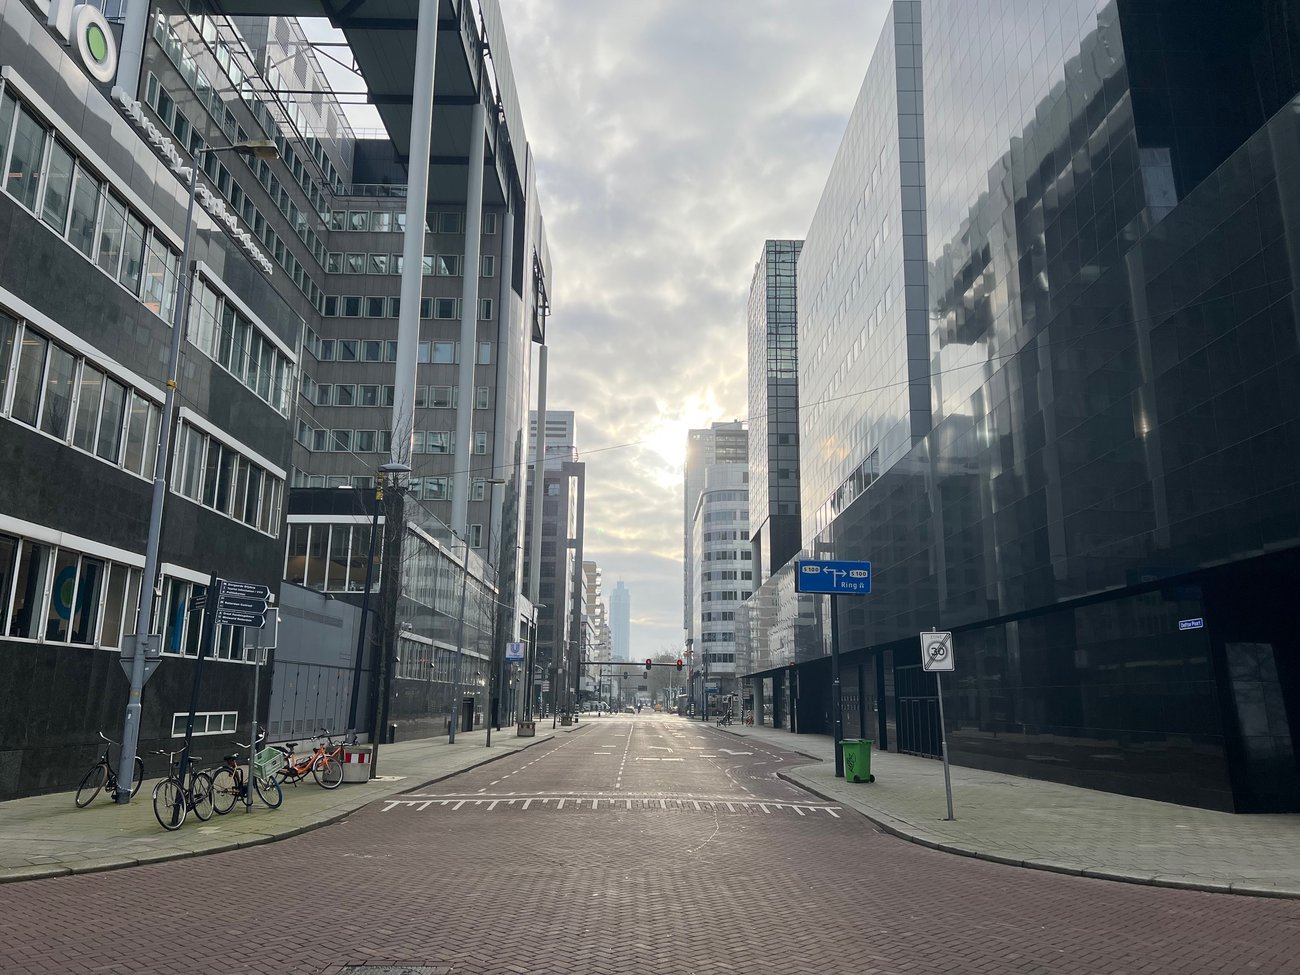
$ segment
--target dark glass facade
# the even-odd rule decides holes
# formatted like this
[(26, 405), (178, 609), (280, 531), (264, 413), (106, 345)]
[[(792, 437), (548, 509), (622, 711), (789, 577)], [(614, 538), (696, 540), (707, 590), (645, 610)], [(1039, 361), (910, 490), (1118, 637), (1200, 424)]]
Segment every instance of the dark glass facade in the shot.
[[(960, 1), (924, 4), (924, 71), (932, 429), (879, 477), (815, 540), (817, 553), (874, 562), (874, 592), (866, 599), (840, 602), (846, 665), (874, 675), (878, 735), (899, 751), (937, 752), (933, 684), (919, 669), (918, 632), (933, 626), (956, 631), (957, 673), (945, 683), (950, 748), (961, 763), (1187, 803), (1243, 811), (1300, 809), (1300, 779), (1293, 742), (1300, 731), (1300, 646), (1288, 631), (1285, 601), (1300, 567), (1300, 415), (1288, 394), (1300, 380), (1295, 256), (1300, 223), (1300, 101), (1295, 100), (1299, 3), (1153, 4), (1058, 1), (1012, 4), (996, 22)], [(755, 597), (751, 622), (776, 603), (780, 576)]]

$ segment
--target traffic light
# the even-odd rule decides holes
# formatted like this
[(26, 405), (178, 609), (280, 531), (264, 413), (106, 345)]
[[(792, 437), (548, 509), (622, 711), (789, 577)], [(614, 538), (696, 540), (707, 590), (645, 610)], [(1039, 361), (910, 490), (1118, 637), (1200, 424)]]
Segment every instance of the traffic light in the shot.
[(645, 662), (645, 668), (648, 673), (652, 669), (653, 661), (651, 658), (647, 658)]
[(682, 659), (676, 659), (676, 668), (678, 672), (682, 672), (684, 665)]

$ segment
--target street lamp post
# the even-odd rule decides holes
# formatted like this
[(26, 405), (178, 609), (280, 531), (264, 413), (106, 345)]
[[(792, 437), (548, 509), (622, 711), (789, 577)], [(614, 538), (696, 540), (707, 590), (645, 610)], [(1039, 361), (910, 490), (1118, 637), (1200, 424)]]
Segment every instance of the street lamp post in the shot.
[[(159, 430), (146, 550), (146, 560), (141, 581), (136, 633), (131, 646), (129, 698), (125, 717), (118, 780), (128, 786), (119, 789), (114, 798), (119, 804), (129, 803), (141, 721), (143, 685), (152, 671), (146, 660), (156, 666), (161, 653), (161, 637), (156, 644), (153, 638), (155, 598), (160, 595), (159, 560), (167, 462), (172, 436), (178, 373), (188, 309), (188, 280), (198, 173), (201, 158), (208, 153), (231, 151), (271, 161), (279, 157), (273, 140), (245, 140), (229, 146), (203, 146), (194, 153), (190, 167), (186, 218), (182, 240), (182, 252), (177, 276), (163, 416)], [(206, 611), (215, 613), (215, 604)]]

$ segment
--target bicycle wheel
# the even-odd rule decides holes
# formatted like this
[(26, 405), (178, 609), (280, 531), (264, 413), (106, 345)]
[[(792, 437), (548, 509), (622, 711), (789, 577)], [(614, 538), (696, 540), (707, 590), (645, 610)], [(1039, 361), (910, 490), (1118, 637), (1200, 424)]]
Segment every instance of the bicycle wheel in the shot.
[(318, 784), (324, 789), (331, 790), (338, 787), (342, 783), (344, 769), (342, 761), (328, 754), (321, 754), (313, 765), (312, 770)]
[(283, 792), (280, 782), (271, 776), (254, 779), (254, 786), (258, 796), (270, 809), (277, 809), (283, 802)]
[(132, 799), (136, 796), (141, 788), (144, 776), (144, 764), (142, 758), (137, 754), (134, 759), (133, 774), (133, 780), (131, 792)]
[(75, 801), (77, 808), (84, 808), (93, 801), (107, 782), (108, 774), (108, 768), (102, 763), (98, 763), (87, 772), (77, 790)]
[(179, 829), (184, 822), (187, 810), (184, 794), (179, 782), (175, 778), (169, 777), (157, 783), (153, 791), (153, 808), (155, 816), (164, 829), (171, 831)]
[(226, 765), (215, 771), (211, 778), (212, 798), (213, 810), (220, 815), (225, 815), (233, 808), (238, 797), (239, 789), (234, 771)]
[(211, 777), (205, 772), (196, 772), (191, 779), (189, 797), (191, 806), (198, 819), (203, 823), (212, 817), (214, 811), (213, 798), (213, 790)]

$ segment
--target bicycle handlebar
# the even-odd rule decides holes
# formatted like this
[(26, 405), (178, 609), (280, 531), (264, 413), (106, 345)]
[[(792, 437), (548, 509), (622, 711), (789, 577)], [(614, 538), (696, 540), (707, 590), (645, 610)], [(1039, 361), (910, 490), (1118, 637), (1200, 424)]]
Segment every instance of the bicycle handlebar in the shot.
[(114, 740), (109, 738), (101, 731), (99, 731), (98, 734), (100, 738), (106, 742), (111, 745), (119, 743)]

